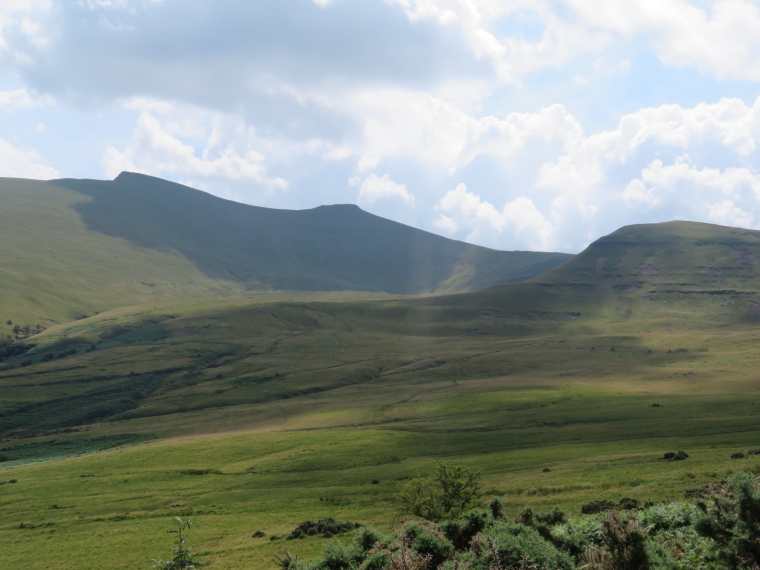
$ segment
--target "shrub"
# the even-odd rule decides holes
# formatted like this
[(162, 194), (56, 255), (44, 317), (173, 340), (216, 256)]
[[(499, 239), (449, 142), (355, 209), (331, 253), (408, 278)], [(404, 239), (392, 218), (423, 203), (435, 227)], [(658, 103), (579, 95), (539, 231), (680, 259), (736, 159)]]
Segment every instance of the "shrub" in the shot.
[(676, 461), (683, 460), (689, 457), (688, 453), (682, 450), (675, 452), (666, 452), (662, 457), (662, 459), (670, 461)]
[(590, 517), (570, 520), (563, 524), (551, 528), (551, 541), (556, 546), (576, 558), (579, 558), (590, 546), (601, 546), (603, 543), (601, 535), (601, 521), (596, 517)]
[(738, 470), (721, 485), (714, 485), (712, 491), (697, 505), (702, 513), (695, 525), (697, 532), (701, 535), (713, 539), (717, 546), (717, 559), (728, 568), (733, 569), (752, 567), (760, 565), (760, 490), (757, 482), (751, 474)]
[(474, 552), (480, 565), (492, 568), (497, 566), (503, 568), (519, 567), (525, 563), (547, 570), (569, 570), (575, 567), (570, 556), (556, 548), (553, 544), (545, 539), (534, 529), (520, 524), (498, 521), (489, 529), (477, 537), (474, 541)]
[(587, 503), (582, 506), (581, 510), (582, 514), (595, 514), (604, 512), (615, 509), (619, 506), (617, 504), (611, 501), (607, 500), (594, 500)]
[(359, 568), (362, 570), (384, 570), (390, 566), (391, 560), (387, 552), (381, 550), (369, 554)]
[(480, 495), (480, 474), (464, 466), (454, 466), (438, 463), (434, 469), (432, 477), (411, 479), (403, 486), (396, 499), (400, 502), (399, 510), (403, 513), (423, 518), (435, 522), (448, 518), (455, 518), (471, 508)]
[(669, 530), (691, 526), (698, 519), (700, 512), (697, 507), (689, 503), (681, 502), (675, 503), (667, 503), (653, 506), (641, 512), (640, 523), (647, 533), (651, 535), (663, 530)]
[(330, 534), (330, 537), (334, 535), (354, 530), (362, 526), (360, 523), (348, 522), (337, 522), (334, 518), (328, 517), (320, 520), (316, 522), (308, 520), (301, 523), (285, 538), (289, 540), (299, 538), (303, 535), (312, 536)]
[(371, 527), (365, 527), (356, 531), (352, 541), (364, 552), (368, 552), (378, 544), (380, 544), (386, 541), (386, 537)]
[(619, 503), (620, 507), (625, 510), (632, 510), (640, 508), (640, 502), (633, 498), (626, 497), (620, 500)]
[(432, 568), (436, 568), (452, 555), (454, 549), (454, 545), (443, 534), (436, 525), (419, 523), (409, 523), (399, 531), (399, 538), (407, 544), (416, 554), (429, 558), (429, 563)]
[(332, 541), (327, 543), (323, 550), (322, 557), (315, 563), (315, 568), (326, 570), (348, 570), (354, 567), (363, 560), (363, 553), (352, 545), (348, 546)]
[(179, 517), (174, 517), (177, 526), (176, 530), (174, 529), (166, 531), (178, 535), (177, 542), (177, 546), (169, 550), (172, 554), (171, 560), (167, 561), (160, 559), (153, 559), (154, 567), (163, 570), (193, 570), (198, 567), (203, 566), (203, 563), (194, 559), (192, 555), (192, 549), (186, 545), (186, 542), (183, 536), (183, 531), (188, 530), (193, 526), (191, 520), (182, 521)]
[(469, 548), (473, 538), (487, 527), (490, 522), (487, 514), (482, 511), (475, 510), (467, 513), (459, 519), (452, 519), (441, 522), (439, 526), (445, 537), (453, 543), (458, 550), (463, 550)]
[(489, 504), (488, 508), (489, 508), (491, 516), (495, 519), (500, 519), (504, 518), (504, 508), (503, 504), (499, 498), (494, 497)]

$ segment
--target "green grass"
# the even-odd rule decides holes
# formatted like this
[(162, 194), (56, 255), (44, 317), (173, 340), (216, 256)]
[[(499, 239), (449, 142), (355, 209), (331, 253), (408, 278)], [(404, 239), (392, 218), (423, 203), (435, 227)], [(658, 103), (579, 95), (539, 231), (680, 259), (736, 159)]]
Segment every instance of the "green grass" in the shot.
[(294, 290), (335, 291), (353, 290), (407, 294), (465, 290), (529, 278), (566, 260), (569, 255), (526, 252), (501, 252), (454, 241), (374, 216), (354, 206), (323, 207), (305, 211), (272, 210), (226, 201), (183, 186), (147, 176), (124, 174), (115, 181), (67, 180), (46, 182), (0, 177), (0, 335), (10, 334), (14, 324), (47, 327), (118, 307), (148, 303), (225, 298), (235, 295)]
[[(581, 504), (594, 499), (670, 500), (740, 467), (760, 472), (760, 459), (731, 460), (731, 453), (760, 448), (760, 385), (757, 380), (759, 326), (752, 303), (760, 300), (754, 289), (756, 264), (742, 262), (754, 249), (755, 234), (718, 230), (702, 225), (676, 224), (662, 234), (659, 227), (623, 231), (534, 282), (504, 286), (463, 295), (376, 300), (302, 296), (214, 300), (122, 308), (51, 329), (36, 337), (31, 365), (22, 367), (18, 357), (0, 375), (0, 412), (7, 425), (2, 446), (26, 450), (28, 465), (3, 469), (0, 479), (18, 481), (0, 486), (0, 536), (4, 537), (3, 568), (34, 568), (139, 568), (171, 545), (166, 533), (172, 515), (191, 516), (197, 524), (189, 538), (213, 569), (275, 568), (270, 558), (285, 546), (305, 557), (316, 556), (324, 541), (318, 537), (285, 543), (250, 537), (257, 530), (282, 536), (304, 520), (328, 516), (389, 527), (398, 521), (393, 498), (402, 478), (430, 472), (436, 461), (465, 464), (482, 472), (486, 494), (501, 496), (512, 514), (528, 505), (545, 510), (557, 504), (578, 514)], [(55, 404), (75, 414), (92, 393), (102, 394), (148, 377), (158, 379), (151, 393), (114, 416), (82, 426), (53, 426), (18, 415), (22, 406)], [(48, 450), (71, 437), (93, 442), (126, 433), (161, 438), (114, 450), (53, 461)], [(663, 462), (662, 453), (683, 449), (691, 455), (685, 462)], [(45, 362), (46, 354), (71, 345), (82, 351)], [(709, 282), (723, 272), (726, 286)], [(650, 264), (661, 274), (640, 273)], [(596, 272), (599, 256), (609, 261)]]

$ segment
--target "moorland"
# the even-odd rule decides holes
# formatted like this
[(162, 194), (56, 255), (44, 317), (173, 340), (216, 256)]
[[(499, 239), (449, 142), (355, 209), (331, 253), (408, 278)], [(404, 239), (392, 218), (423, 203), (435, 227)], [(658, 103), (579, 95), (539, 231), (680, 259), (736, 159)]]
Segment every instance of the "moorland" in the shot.
[[(372, 524), (386, 530), (400, 521), (395, 496), (406, 478), (429, 472), (439, 460), (480, 470), (486, 498), (499, 497), (508, 513), (559, 506), (577, 514), (582, 504), (598, 499), (677, 500), (687, 491), (738, 469), (760, 470), (759, 460), (730, 456), (760, 446), (758, 362), (760, 232), (689, 222), (628, 226), (600, 239), (576, 256), (503, 257), (504, 273), (495, 278), (496, 263), (477, 261), (501, 253), (456, 243), (439, 246), (441, 261), (419, 273), (398, 260), (405, 236), (394, 253), (379, 247), (374, 268), (386, 258), (399, 264), (383, 277), (406, 285), (394, 289), (368, 279), (381, 271), (357, 262), (339, 270), (307, 252), (286, 267), (307, 266), (280, 287), (275, 280), (287, 272), (277, 267), (255, 274), (265, 263), (241, 261), (258, 238), (234, 233), (209, 242), (182, 238), (181, 227), (202, 237), (206, 220), (171, 216), (169, 198), (143, 221), (120, 228), (113, 214), (148, 199), (130, 200), (128, 183), (97, 190), (97, 183), (9, 181), (3, 188), (15, 210), (17, 242), (3, 233), (1, 332), (12, 336), (0, 367), (0, 480), (17, 482), (0, 485), (0, 531), (3, 567), (16, 568), (105, 568), (143, 568), (166, 547), (166, 523), (173, 515), (194, 519), (193, 539), (211, 568), (271, 568), (284, 543), (269, 537), (285, 535), (302, 521), (326, 517)], [(288, 543), (288, 549), (306, 558), (319, 554), (326, 539), (316, 536)], [(690, 454), (683, 462), (662, 461), (662, 453), (684, 449)], [(230, 253), (225, 264), (210, 258), (218, 245)], [(259, 258), (281, 259), (280, 250), (265, 250)], [(20, 224), (32, 211), (44, 222)], [(341, 282), (316, 280), (342, 272)], [(21, 322), (31, 330), (27, 333), (12, 333)], [(348, 207), (348, 216), (370, 216)], [(316, 243), (312, 233), (301, 243)]]

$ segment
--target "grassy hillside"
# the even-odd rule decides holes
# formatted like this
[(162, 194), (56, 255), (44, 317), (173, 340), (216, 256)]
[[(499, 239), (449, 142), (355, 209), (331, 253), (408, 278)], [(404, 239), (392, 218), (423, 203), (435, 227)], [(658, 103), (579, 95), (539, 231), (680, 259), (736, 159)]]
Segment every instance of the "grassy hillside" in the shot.
[[(192, 538), (213, 568), (274, 568), (270, 557), (284, 546), (303, 555), (315, 555), (324, 541), (316, 537), (289, 543), (251, 538), (256, 529), (280, 536), (304, 520), (328, 516), (389, 527), (396, 517), (392, 499), (402, 478), (429, 471), (436, 460), (467, 464), (482, 471), (487, 494), (503, 497), (511, 514), (528, 504), (541, 509), (558, 504), (575, 512), (590, 499), (673, 499), (740, 466), (760, 471), (758, 459), (731, 460), (731, 453), (760, 448), (760, 386), (756, 377), (759, 324), (754, 307), (760, 297), (753, 287), (756, 232), (696, 224), (679, 223), (625, 228), (597, 242), (572, 261), (535, 280), (456, 295), (384, 300), (310, 298), (196, 301), (118, 309), (49, 330), (35, 338), (37, 346), (0, 373), (0, 429), (4, 435), (0, 479), (19, 482), (0, 486), (0, 532), (5, 539), (4, 560), (9, 568), (47, 568), (57, 551), (68, 554), (61, 568), (143, 567), (167, 545), (165, 530), (171, 515), (192, 516), (198, 525)], [(658, 459), (665, 451), (688, 450), (689, 460), (673, 463)], [(725, 287), (711, 280), (725, 276)]]
[(438, 290), (465, 290), (527, 279), (571, 257), (567, 255), (526, 252), (500, 252), (451, 240), (372, 215), (353, 205), (322, 206), (311, 210), (280, 210), (250, 206), (224, 200), (184, 186), (145, 175), (122, 173), (114, 181), (62, 180), (51, 182), (93, 198), (75, 207), (90, 230), (127, 240), (146, 248), (177, 251), (210, 277), (242, 283), (249, 287), (311, 291), (358, 290), (405, 294), (429, 293)]
[(305, 211), (273, 210), (229, 202), (183, 186), (147, 176), (124, 173), (114, 181), (68, 180), (45, 182), (0, 178), (0, 322), (45, 327), (121, 306), (157, 302), (226, 297), (255, 291), (290, 290), (338, 291), (345, 290), (398, 293), (468, 290), (493, 284), (527, 279), (568, 259), (568, 255), (525, 252), (501, 252), (453, 241), (368, 214), (353, 206), (328, 206)]

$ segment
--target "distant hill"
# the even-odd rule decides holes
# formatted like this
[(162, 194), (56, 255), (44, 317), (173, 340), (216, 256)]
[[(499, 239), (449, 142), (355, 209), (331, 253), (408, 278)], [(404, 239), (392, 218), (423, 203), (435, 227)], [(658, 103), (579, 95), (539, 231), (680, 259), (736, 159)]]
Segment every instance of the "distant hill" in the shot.
[(585, 322), (599, 318), (614, 322), (642, 319), (670, 319), (707, 318), (724, 324), (757, 322), (760, 317), (760, 231), (683, 221), (673, 221), (664, 223), (629, 225), (593, 242), (587, 249), (560, 265), (523, 283), (499, 286), (452, 297), (437, 298), (424, 301), (433, 304), (453, 303), (463, 307), (497, 307), (508, 314), (536, 320), (569, 319)]
[[(594, 242), (582, 253), (558, 267), (528, 281), (448, 295), (402, 297), (378, 300), (356, 299), (345, 293), (327, 301), (309, 293), (267, 301), (238, 296), (231, 299), (122, 308), (47, 330), (28, 341), (27, 350), (0, 361), (0, 386), (6, 399), (0, 403), (0, 436), (9, 430), (63, 427), (110, 416), (132, 420), (204, 409), (282, 401), (324, 392), (342, 393), (343, 387), (375, 383), (390, 396), (398, 389), (460, 380), (495, 378), (509, 386), (551, 379), (631, 377), (662, 379), (665, 365), (685, 374), (683, 367), (711, 351), (736, 350), (735, 341), (725, 341), (726, 333), (739, 334), (744, 351), (754, 350), (760, 314), (760, 232), (689, 222), (628, 226)], [(216, 429), (230, 429), (220, 412), (218, 423)], [(709, 374), (724, 374), (721, 362)]]
[(462, 291), (528, 279), (572, 257), (566, 254), (497, 251), (448, 239), (370, 214), (353, 205), (324, 206), (301, 211), (261, 208), (224, 200), (185, 186), (141, 174), (123, 173), (112, 181), (64, 179), (46, 182), (0, 178), (0, 318), (48, 325), (120, 306), (161, 301), (225, 297), (253, 290), (337, 291), (347, 290), (407, 294)]

